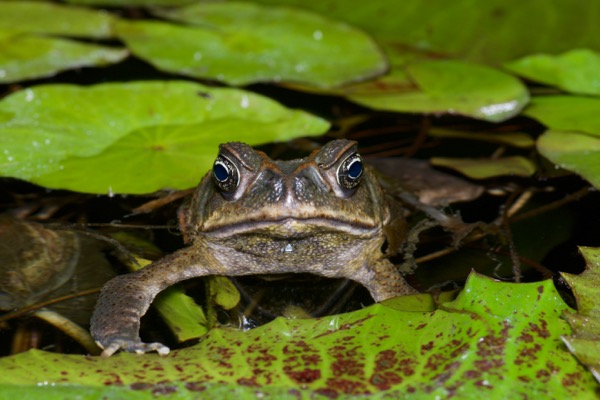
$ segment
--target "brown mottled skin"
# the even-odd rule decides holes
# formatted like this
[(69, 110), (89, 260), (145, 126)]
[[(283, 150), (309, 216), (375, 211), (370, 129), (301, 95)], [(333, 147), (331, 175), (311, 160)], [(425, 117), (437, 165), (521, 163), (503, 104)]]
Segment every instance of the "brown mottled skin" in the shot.
[[(399, 204), (382, 190), (378, 180), (368, 167), (363, 166), (362, 175), (338, 178), (338, 174), (345, 172), (352, 161), (362, 163), (354, 141), (336, 140), (329, 143), (306, 158), (288, 161), (273, 161), (263, 153), (241, 143), (229, 143), (220, 146), (219, 159), (227, 162), (237, 170), (237, 184), (225, 185), (216, 177), (218, 166), (203, 178), (189, 203), (180, 210), (181, 227), (190, 245), (136, 272), (114, 278), (103, 287), (91, 323), (91, 333), (108, 357), (119, 349), (141, 353), (151, 351), (167, 354), (169, 349), (159, 343), (142, 343), (139, 337), (140, 319), (160, 291), (182, 280), (207, 275), (240, 275), (286, 273), (309, 273), (329, 277), (343, 277), (359, 282), (367, 288), (376, 302), (399, 295), (415, 293), (388, 258), (396, 251), (406, 235), (406, 226)], [(387, 253), (382, 253), (382, 246), (386, 242)]]

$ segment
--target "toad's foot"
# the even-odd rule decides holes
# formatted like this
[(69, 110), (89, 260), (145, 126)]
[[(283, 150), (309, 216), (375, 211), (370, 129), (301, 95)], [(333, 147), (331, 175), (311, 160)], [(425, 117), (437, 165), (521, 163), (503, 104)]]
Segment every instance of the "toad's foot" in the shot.
[(96, 342), (103, 350), (101, 357), (106, 358), (111, 356), (119, 350), (130, 352), (134, 352), (138, 354), (143, 354), (149, 352), (155, 351), (162, 356), (169, 354), (170, 350), (169, 347), (157, 342), (151, 343), (146, 343), (129, 339), (119, 339), (111, 339), (105, 344), (103, 344), (98, 341)]

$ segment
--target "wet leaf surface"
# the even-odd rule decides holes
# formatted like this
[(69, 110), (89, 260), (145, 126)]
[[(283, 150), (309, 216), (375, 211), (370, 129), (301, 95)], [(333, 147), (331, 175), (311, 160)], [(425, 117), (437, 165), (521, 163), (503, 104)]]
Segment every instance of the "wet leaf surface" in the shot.
[(560, 316), (568, 310), (550, 280), (527, 284), (502, 283), (473, 274), (459, 297), (434, 311), (423, 311), (423, 301), (411, 307), (416, 311), (405, 311), (400, 297), (391, 303), (375, 305), (352, 313), (312, 320), (287, 320), (280, 318), (264, 326), (245, 332), (222, 328), (212, 330), (199, 345), (173, 352), (168, 356), (122, 354), (109, 359), (94, 357), (62, 356), (36, 351), (0, 360), (0, 369), (7, 372), (0, 380), (1, 385), (19, 385), (43, 381), (50, 385), (63, 385), (144, 387), (148, 391), (169, 387), (184, 393), (194, 387), (221, 382), (223, 386), (238, 385), (266, 393), (292, 390), (304, 395), (362, 395), (384, 392), (391, 395), (403, 393), (412, 398), (460, 396), (477, 393), (494, 398), (504, 398), (509, 395), (573, 398), (590, 398), (596, 384), (593, 378), (561, 344), (560, 336), (570, 334), (570, 327)]
[[(48, 187), (96, 193), (148, 193), (164, 188), (187, 188), (195, 186), (203, 174), (212, 165), (218, 143), (239, 140), (254, 144), (322, 133), (328, 128), (328, 122), (300, 111), (289, 110), (272, 100), (250, 92), (225, 88), (212, 88), (189, 82), (158, 82), (114, 83), (83, 87), (72, 85), (47, 85), (21, 91), (2, 99), (0, 106), (7, 116), (0, 124), (0, 133), (5, 141), (0, 167), (2, 175), (22, 178)], [(120, 168), (105, 168), (116, 164)]]
[(234, 85), (242, 85), (256, 82), (283, 81), (300, 82), (319, 87), (334, 87), (346, 83), (370, 78), (383, 74), (387, 68), (387, 61), (373, 40), (361, 31), (346, 24), (298, 9), (272, 6), (266, 7), (250, 3), (236, 2), (210, 2), (196, 4), (178, 9), (155, 11), (160, 15), (189, 25), (172, 24), (161, 22), (122, 22), (117, 25), (118, 34), (135, 54), (162, 70), (199, 78), (214, 79)]

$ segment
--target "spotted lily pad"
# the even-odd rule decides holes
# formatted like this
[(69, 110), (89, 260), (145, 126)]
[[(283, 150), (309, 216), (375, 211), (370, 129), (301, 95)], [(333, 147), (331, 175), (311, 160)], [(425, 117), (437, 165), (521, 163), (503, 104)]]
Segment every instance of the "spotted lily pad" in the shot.
[(121, 22), (117, 25), (117, 32), (134, 54), (163, 70), (199, 78), (215, 79), (234, 85), (243, 85), (256, 82), (283, 81), (300, 82), (319, 87), (331, 87), (380, 75), (387, 70), (387, 61), (377, 46), (368, 35), (349, 25), (296, 8), (272, 6), (267, 7), (251, 3), (237, 2), (201, 2), (186, 7), (154, 11), (160, 15), (188, 25), (153, 21)]
[(97, 193), (146, 193), (165, 188), (181, 189), (195, 186), (214, 160), (219, 142), (239, 140), (253, 144), (290, 139), (294, 137), (320, 134), (328, 129), (328, 123), (301, 111), (289, 110), (272, 100), (250, 92), (226, 88), (210, 88), (196, 83), (179, 81), (156, 82), (113, 83), (84, 87), (72, 85), (45, 85), (13, 93), (0, 101), (0, 135), (3, 139), (3, 147), (0, 153), (0, 175), (22, 178), (47, 187)]
[(402, 71), (396, 66), (391, 74), (375, 82), (346, 88), (348, 98), (360, 104), (377, 109), (406, 112), (418, 112), (438, 114), (458, 114), (495, 122), (502, 121), (517, 115), (528, 102), (529, 96), (526, 87), (517, 79), (500, 71), (484, 66), (455, 61), (422, 61), (407, 64)]
[(596, 383), (592, 375), (562, 345), (561, 336), (570, 334), (571, 330), (561, 315), (569, 309), (556, 291), (551, 280), (526, 284), (503, 283), (473, 274), (457, 299), (434, 311), (431, 301), (414, 302), (410, 297), (396, 299), (351, 313), (311, 320), (287, 320), (280, 318), (264, 326), (245, 332), (222, 328), (213, 329), (197, 346), (171, 352), (169, 356), (121, 354), (108, 359), (52, 354), (36, 350), (0, 360), (0, 389), (5, 393), (14, 393), (15, 388), (46, 382), (45, 394), (64, 393), (68, 386), (73, 394), (90, 390), (105, 395), (121, 389), (138, 389), (136, 395), (178, 391), (181, 395), (201, 390), (206, 397), (217, 392), (223, 397), (242, 394), (254, 397), (257, 392), (272, 396), (290, 395), (304, 398), (372, 395), (411, 398), (483, 397), (493, 399), (513, 397), (595, 398)]
[(600, 54), (588, 49), (575, 49), (559, 55), (541, 54), (534, 54), (506, 64), (505, 67), (509, 70), (521, 76), (537, 82), (558, 87), (572, 93), (588, 95), (600, 95)]

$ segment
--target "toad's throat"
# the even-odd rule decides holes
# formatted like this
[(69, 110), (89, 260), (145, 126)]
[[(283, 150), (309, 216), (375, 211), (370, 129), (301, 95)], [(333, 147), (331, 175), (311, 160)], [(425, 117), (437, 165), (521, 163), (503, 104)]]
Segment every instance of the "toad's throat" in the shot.
[(217, 237), (228, 237), (234, 235), (255, 234), (269, 236), (280, 239), (291, 238), (300, 238), (312, 236), (325, 233), (335, 233), (346, 234), (356, 236), (371, 236), (380, 232), (381, 226), (375, 222), (371, 223), (342, 221), (337, 219), (321, 218), (300, 218), (284, 217), (284, 218), (273, 220), (246, 220), (242, 222), (220, 226), (214, 226), (204, 230), (205, 233)]

